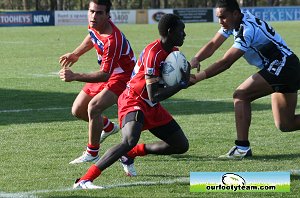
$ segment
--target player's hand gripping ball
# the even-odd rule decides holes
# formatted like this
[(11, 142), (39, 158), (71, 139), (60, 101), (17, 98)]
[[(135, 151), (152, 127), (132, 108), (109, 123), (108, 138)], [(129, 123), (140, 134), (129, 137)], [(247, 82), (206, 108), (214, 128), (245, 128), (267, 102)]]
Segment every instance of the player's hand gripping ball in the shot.
[(162, 71), (162, 78), (166, 86), (173, 86), (181, 82), (182, 76), (181, 67), (184, 72), (187, 72), (188, 68), (188, 63), (185, 56), (182, 52), (178, 51), (174, 51), (168, 55), (163, 64)]

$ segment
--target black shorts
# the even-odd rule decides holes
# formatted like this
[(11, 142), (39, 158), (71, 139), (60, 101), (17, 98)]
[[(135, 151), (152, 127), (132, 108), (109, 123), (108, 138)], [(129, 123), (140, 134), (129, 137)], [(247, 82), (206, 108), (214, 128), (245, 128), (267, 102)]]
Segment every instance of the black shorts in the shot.
[[(274, 91), (274, 92), (287, 93), (296, 93), (300, 88), (300, 63), (298, 58), (296, 55), (292, 54), (286, 58), (286, 62), (284, 66), (282, 68), (279, 74), (280, 75), (277, 75), (268, 70), (268, 67), (265, 67), (258, 72), (272, 87)], [(276, 71), (277, 67), (276, 63), (274, 66), (274, 71)]]
[(175, 120), (173, 118), (168, 124), (161, 126), (155, 128), (149, 129), (150, 132), (157, 137), (162, 140), (166, 140), (171, 135), (175, 132), (182, 130), (181, 128)]

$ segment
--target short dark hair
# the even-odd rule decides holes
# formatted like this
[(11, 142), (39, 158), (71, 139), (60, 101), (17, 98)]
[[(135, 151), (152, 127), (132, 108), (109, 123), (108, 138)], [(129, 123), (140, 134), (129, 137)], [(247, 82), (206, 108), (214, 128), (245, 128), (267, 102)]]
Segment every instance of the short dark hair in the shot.
[(240, 12), (241, 11), (238, 3), (236, 0), (218, 0), (216, 3), (216, 7), (219, 8), (224, 8), (228, 11), (232, 12), (236, 10)]
[(92, 0), (89, 2), (92, 2), (98, 5), (102, 5), (106, 6), (106, 13), (109, 13), (112, 5), (111, 0)]
[(173, 14), (166, 14), (162, 16), (162, 17), (159, 21), (158, 26), (159, 34), (164, 37), (168, 35), (168, 31), (174, 29), (179, 23), (180, 19), (177, 15)]

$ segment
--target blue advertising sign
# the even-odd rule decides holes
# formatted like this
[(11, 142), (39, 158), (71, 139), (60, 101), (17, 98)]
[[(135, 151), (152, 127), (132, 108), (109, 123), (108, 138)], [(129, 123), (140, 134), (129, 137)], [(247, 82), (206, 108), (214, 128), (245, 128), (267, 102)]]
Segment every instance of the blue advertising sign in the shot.
[(3, 26), (53, 26), (54, 24), (54, 12), (52, 11), (36, 11), (32, 12), (0, 12), (0, 27)]
[(258, 7), (260, 8), (253, 7), (243, 8), (241, 9), (246, 9), (248, 10), (258, 18), (259, 18), (266, 21), (291, 21), (300, 20), (300, 6), (297, 6), (293, 7)]

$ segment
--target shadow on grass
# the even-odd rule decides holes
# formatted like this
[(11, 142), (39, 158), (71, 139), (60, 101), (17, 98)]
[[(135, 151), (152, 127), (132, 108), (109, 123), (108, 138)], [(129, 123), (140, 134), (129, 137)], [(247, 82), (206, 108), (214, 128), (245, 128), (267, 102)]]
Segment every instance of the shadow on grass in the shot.
[[(48, 92), (35, 91), (33, 90), (28, 91), (11, 89), (12, 90), (4, 89), (0, 89), (0, 125), (2, 125), (32, 123), (37, 123), (61, 121), (68, 121), (77, 120), (71, 114), (71, 106), (78, 93)], [(233, 112), (233, 103), (228, 101), (200, 101), (197, 99), (175, 99), (177, 100), (169, 99), (161, 103), (171, 114), (176, 115), (208, 114), (229, 112)], [(105, 115), (113, 119), (117, 119), (117, 108), (115, 104), (105, 112)], [(270, 109), (270, 105), (258, 104), (253, 104), (253, 111), (258, 111)]]

